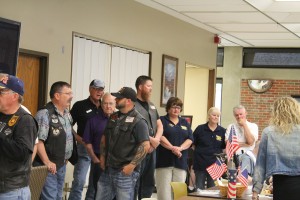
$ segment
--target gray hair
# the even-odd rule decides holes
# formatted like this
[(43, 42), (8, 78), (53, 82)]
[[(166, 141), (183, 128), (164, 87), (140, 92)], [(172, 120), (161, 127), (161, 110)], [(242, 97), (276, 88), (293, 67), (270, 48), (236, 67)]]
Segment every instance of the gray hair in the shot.
[(246, 108), (242, 105), (238, 105), (234, 107), (233, 108), (233, 113), (237, 110), (244, 109), (246, 112)]

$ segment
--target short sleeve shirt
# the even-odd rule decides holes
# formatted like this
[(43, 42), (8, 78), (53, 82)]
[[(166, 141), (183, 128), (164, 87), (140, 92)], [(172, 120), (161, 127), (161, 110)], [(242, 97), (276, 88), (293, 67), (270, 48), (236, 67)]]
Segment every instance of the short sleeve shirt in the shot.
[(218, 153), (216, 154), (222, 153), (222, 152), (225, 147), (225, 134), (226, 130), (222, 127), (218, 125), (216, 129), (213, 131), (209, 128), (208, 123), (200, 125), (195, 129), (195, 130), (193, 134), (194, 138), (195, 151), (194, 152), (194, 170), (205, 171), (207, 167), (214, 163), (216, 161), (216, 157), (215, 154)]
[[(187, 139), (189, 139), (193, 142), (193, 137), (191, 128), (187, 121), (179, 116), (179, 121), (176, 125), (170, 120), (168, 115), (167, 115), (159, 117), (161, 120), (164, 128), (163, 132), (163, 136), (174, 146), (179, 146), (184, 143)], [(175, 155), (173, 154), (171, 150), (167, 149), (161, 145), (157, 147), (156, 153), (157, 151), (157, 157), (156, 168), (169, 167), (175, 167), (181, 169), (187, 169), (188, 150), (181, 151), (182, 155), (180, 159)]]
[[(244, 128), (242, 127), (237, 123), (233, 123), (228, 126), (226, 132), (226, 141), (228, 137), (231, 129), (231, 126), (234, 126), (238, 141), (238, 142), (242, 142), (245, 143), (246, 141), (246, 139), (244, 133)], [(250, 130), (250, 131), (253, 135), (256, 142), (258, 139), (258, 126), (254, 123), (248, 122), (247, 120), (247, 124)], [(239, 155), (248, 151), (249, 150), (253, 150), (255, 147), (255, 141), (254, 144), (252, 146), (248, 147), (240, 147), (239, 150), (237, 150), (236, 154)]]
[(85, 130), (83, 136), (83, 141), (88, 144), (92, 144), (92, 145), (94, 152), (94, 153), (99, 154), (100, 152), (100, 142), (106, 125), (108, 120), (108, 117), (104, 115), (103, 111), (99, 111), (96, 115), (88, 120), (86, 124)]
[[(61, 115), (58, 111), (56, 107), (55, 106), (55, 110), (58, 116), (58, 118), (62, 125), (66, 134), (66, 142), (65, 155), (65, 159), (69, 159), (71, 157), (73, 149), (73, 144), (72, 125), (72, 118), (68, 110), (66, 108), (63, 115)], [(49, 114), (47, 109), (42, 109), (37, 112), (36, 117), (35, 117), (37, 121), (39, 126), (38, 135), (39, 140), (41, 140), (46, 141), (48, 137), (49, 131)]]
[(74, 104), (70, 112), (72, 116), (73, 120), (73, 125), (77, 123), (77, 133), (81, 138), (83, 135), (87, 120), (92, 117), (96, 115), (101, 110), (101, 106), (100, 105), (98, 109), (95, 104), (93, 104), (89, 97), (88, 98), (84, 100), (78, 101)]

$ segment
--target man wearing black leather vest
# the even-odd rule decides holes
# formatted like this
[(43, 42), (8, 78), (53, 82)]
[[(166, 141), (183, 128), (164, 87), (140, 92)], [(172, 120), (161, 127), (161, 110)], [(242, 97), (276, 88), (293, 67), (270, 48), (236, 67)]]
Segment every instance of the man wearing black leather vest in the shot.
[(48, 174), (41, 195), (41, 199), (62, 199), (62, 192), (64, 183), (66, 168), (66, 164), (68, 160), (74, 165), (73, 158), (76, 151), (75, 139), (72, 130), (72, 118), (67, 108), (70, 106), (73, 95), (70, 84), (62, 81), (58, 81), (51, 86), (50, 93), (51, 102), (46, 104), (45, 108), (38, 111), (36, 117), (39, 127), (38, 135), (39, 141), (37, 145), (37, 155), (35, 163), (45, 164), (48, 168)]
[(37, 134), (37, 125), (33, 117), (20, 107), (23, 100), (24, 90), (24, 85), (22, 81), (14, 76), (9, 75), (2, 78), (0, 82), (0, 199), (3, 200), (9, 199), (30, 200), (31, 198), (29, 186), (29, 179), (31, 167), (31, 157)]
[(136, 100), (136, 92), (131, 88), (127, 87), (123, 87), (120, 91), (116, 93), (111, 94), (116, 97), (116, 107), (119, 111), (111, 115), (108, 122), (101, 140), (100, 151), (100, 167), (104, 170), (99, 179), (96, 200), (111, 200), (114, 196), (118, 200), (134, 200), (134, 194), (135, 184), (139, 176), (140, 164), (146, 155), (150, 147), (147, 123), (134, 107), (134, 103)]
[(136, 109), (143, 117), (147, 122), (149, 129), (150, 145), (151, 143), (150, 149), (146, 157), (142, 162), (141, 167), (141, 175), (136, 185), (135, 197), (137, 195), (139, 200), (143, 198), (151, 198), (152, 194), (155, 184), (154, 174), (156, 162), (156, 153), (155, 149), (157, 148), (160, 143), (160, 139), (162, 135), (163, 131), (163, 127), (162, 123), (160, 119), (156, 108), (152, 102), (150, 102), (150, 98), (152, 90), (152, 77), (142, 75), (138, 77), (135, 84), (137, 91), (137, 100), (135, 104)]

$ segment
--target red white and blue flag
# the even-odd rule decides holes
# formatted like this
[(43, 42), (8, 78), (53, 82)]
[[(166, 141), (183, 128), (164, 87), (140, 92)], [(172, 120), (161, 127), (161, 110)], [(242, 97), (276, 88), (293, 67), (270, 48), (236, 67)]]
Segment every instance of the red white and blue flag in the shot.
[(227, 159), (230, 160), (235, 152), (240, 148), (239, 143), (238, 145), (237, 135), (236, 135), (234, 126), (232, 124), (231, 128), (227, 142), (226, 147), (226, 149)]
[(242, 169), (244, 170), (239, 170), (237, 178), (239, 181), (240, 182), (246, 187), (248, 187), (248, 172), (246, 168)]
[(214, 180), (221, 177), (224, 173), (225, 171), (226, 173), (227, 168), (226, 164), (222, 162), (218, 157), (216, 161), (216, 162), (211, 165), (206, 169), (210, 175), (213, 180)]
[(236, 197), (236, 174), (237, 170), (235, 169), (228, 169), (228, 183), (227, 198), (230, 199), (235, 199)]

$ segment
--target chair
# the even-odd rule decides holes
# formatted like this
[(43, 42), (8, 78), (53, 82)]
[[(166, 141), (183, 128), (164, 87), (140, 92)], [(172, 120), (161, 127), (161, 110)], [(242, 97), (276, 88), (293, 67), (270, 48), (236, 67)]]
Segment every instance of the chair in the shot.
[(33, 167), (31, 168), (31, 172), (30, 177), (29, 184), (31, 195), (31, 200), (39, 200), (40, 196), (41, 193), (47, 176), (48, 175), (48, 171), (47, 166), (39, 166), (37, 167)]
[(176, 200), (183, 196), (187, 196), (188, 195), (187, 191), (187, 187), (186, 183), (182, 182), (171, 182), (170, 184), (173, 191), (173, 194), (174, 200)]

